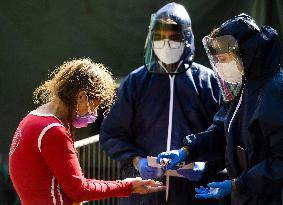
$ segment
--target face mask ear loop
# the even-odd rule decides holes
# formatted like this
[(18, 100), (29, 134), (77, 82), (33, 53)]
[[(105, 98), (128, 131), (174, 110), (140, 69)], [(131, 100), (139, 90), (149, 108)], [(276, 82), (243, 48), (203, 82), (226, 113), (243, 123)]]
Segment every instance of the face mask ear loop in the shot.
[(92, 114), (92, 112), (90, 108), (89, 99), (88, 101), (88, 96), (86, 94), (87, 101), (88, 113), (91, 114)]
[(79, 113), (78, 102), (76, 105), (76, 116), (79, 117)]

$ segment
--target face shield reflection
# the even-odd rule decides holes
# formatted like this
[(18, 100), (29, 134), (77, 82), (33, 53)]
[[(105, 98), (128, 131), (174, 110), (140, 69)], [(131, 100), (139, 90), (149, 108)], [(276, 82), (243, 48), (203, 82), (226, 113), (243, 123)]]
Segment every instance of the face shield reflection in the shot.
[(157, 49), (161, 49), (164, 48), (166, 41), (168, 44), (169, 48), (174, 49), (178, 49), (182, 46), (184, 39), (184, 38), (183, 34), (177, 31), (167, 30), (157, 30), (153, 32), (152, 38), (153, 48)]
[(184, 35), (182, 31), (182, 27), (169, 18), (167, 19), (156, 20), (153, 15), (151, 22), (150, 27), (145, 46), (145, 64), (147, 68), (150, 72), (157, 73), (179, 73), (178, 69), (182, 62), (181, 59), (185, 48)]
[(241, 88), (242, 80), (244, 72), (242, 60), (240, 56), (237, 40), (233, 36), (229, 35), (217, 37), (215, 38), (211, 38), (207, 36), (203, 38), (203, 44), (213, 69), (217, 75), (218, 79), (225, 102), (231, 100), (236, 96), (237, 96)]

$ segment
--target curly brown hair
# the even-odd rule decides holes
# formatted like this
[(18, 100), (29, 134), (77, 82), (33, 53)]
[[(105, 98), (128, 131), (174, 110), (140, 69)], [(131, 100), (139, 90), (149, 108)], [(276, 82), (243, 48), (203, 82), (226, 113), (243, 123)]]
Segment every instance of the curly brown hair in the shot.
[(215, 28), (214, 28), (209, 35), (211, 38), (215, 38), (221, 36), (220, 29), (219, 27)]
[(35, 104), (41, 104), (50, 102), (54, 97), (59, 97), (60, 100), (66, 105), (69, 110), (75, 109), (76, 103), (76, 97), (80, 91), (86, 91), (88, 96), (90, 100), (99, 100), (101, 103), (100, 108), (110, 107), (113, 102), (115, 95), (115, 90), (116, 86), (111, 73), (103, 64), (94, 62), (88, 58), (82, 58), (65, 62), (55, 70), (49, 74), (49, 79), (44, 82), (38, 87), (34, 90), (33, 95), (33, 99)]

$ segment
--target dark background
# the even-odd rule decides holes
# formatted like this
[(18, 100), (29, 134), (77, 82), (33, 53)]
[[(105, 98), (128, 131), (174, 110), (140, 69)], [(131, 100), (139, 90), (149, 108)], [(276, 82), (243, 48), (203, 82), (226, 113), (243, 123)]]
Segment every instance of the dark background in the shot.
[[(89, 57), (95, 61), (104, 63), (113, 73), (118, 80), (137, 67), (143, 64), (143, 48), (151, 13), (170, 1), (160, 0), (142, 0), (138, 1), (132, 0), (82, 0), (78, 1), (70, 0), (53, 1), (45, 0), (12, 0), (6, 1), (0, 0), (0, 102), (0, 153), (6, 158), (13, 133), (21, 119), (34, 108), (32, 101), (32, 90), (47, 78), (47, 74), (66, 60), (81, 57)], [(202, 37), (209, 33), (213, 27), (219, 26), (222, 22), (235, 15), (244, 12), (254, 17), (259, 25), (271, 25), (280, 32), (282, 40), (283, 28), (283, 0), (188, 0), (176, 2), (183, 4), (187, 9), (192, 19), (192, 26), (195, 37), (196, 50), (195, 61), (210, 66), (201, 43)]]

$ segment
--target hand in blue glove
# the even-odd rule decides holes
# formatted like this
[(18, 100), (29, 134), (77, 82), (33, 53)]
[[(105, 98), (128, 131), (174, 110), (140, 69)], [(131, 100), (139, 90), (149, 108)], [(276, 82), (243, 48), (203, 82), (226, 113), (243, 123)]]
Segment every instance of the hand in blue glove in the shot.
[(138, 162), (138, 170), (142, 179), (155, 179), (162, 176), (164, 174), (164, 170), (163, 170), (159, 168), (151, 167), (148, 165), (148, 161), (147, 158), (140, 158)]
[(232, 185), (231, 180), (224, 180), (226, 181), (218, 182), (213, 182), (208, 184), (208, 187), (210, 188), (205, 188), (201, 186), (200, 188), (196, 188), (195, 191), (198, 193), (194, 196), (197, 198), (202, 198), (204, 199), (213, 198), (217, 199), (222, 198), (226, 196), (232, 192)]
[(199, 181), (201, 178), (205, 170), (205, 162), (195, 162), (194, 165), (193, 169), (179, 169), (175, 170), (178, 171), (176, 172), (183, 176), (187, 178), (188, 180), (193, 181)]
[(178, 150), (173, 150), (165, 152), (160, 153), (157, 158), (156, 162), (157, 162), (159, 165), (163, 158), (168, 159), (172, 160), (167, 164), (164, 166), (165, 170), (172, 169), (177, 169), (180, 167), (176, 166), (176, 165), (185, 161), (187, 157), (187, 152), (182, 148)]
[[(210, 189), (208, 188), (206, 188), (202, 186), (198, 187), (200, 188), (195, 188), (195, 191), (199, 194), (209, 194), (210, 193)], [(198, 198), (197, 196), (196, 198)]]

